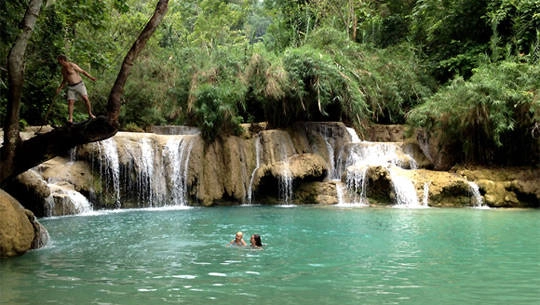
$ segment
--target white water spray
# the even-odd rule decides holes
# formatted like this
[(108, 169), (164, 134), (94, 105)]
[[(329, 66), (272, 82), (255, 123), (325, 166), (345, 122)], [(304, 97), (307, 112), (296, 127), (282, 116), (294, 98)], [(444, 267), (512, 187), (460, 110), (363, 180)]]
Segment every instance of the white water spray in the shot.
[(396, 205), (399, 207), (420, 207), (418, 200), (415, 187), (410, 179), (399, 174), (394, 170), (390, 170), (391, 179), (394, 189), (396, 196)]
[(120, 177), (119, 162), (118, 151), (116, 142), (111, 138), (98, 142), (98, 150), (100, 157), (100, 174), (105, 180), (104, 187), (108, 188), (112, 185), (112, 192), (114, 195), (115, 202), (115, 206), (119, 209), (121, 205), (120, 200)]
[(422, 205), (426, 207), (428, 207), (429, 199), (429, 189), (430, 183), (426, 182), (425, 181), (423, 188), (423, 194)]
[(479, 187), (475, 182), (469, 181), (467, 182), (470, 187), (470, 191), (472, 196), (473, 206), (473, 207), (480, 208), (484, 207), (483, 197), (482, 196), (480, 192)]
[(261, 154), (261, 146), (262, 148), (261, 142), (260, 135), (255, 136), (255, 145), (256, 159), (256, 163), (255, 167), (252, 172), (250, 178), (247, 195), (247, 202), (248, 204), (252, 204), (253, 196), (253, 184), (256, 171), (258, 170), (260, 166)]
[(168, 186), (169, 192), (168, 201), (171, 205), (180, 206), (187, 206), (187, 184), (190, 154), (193, 145), (192, 136), (171, 136), (168, 140), (163, 150), (163, 166), (165, 169), (169, 169), (167, 177), (169, 181)]

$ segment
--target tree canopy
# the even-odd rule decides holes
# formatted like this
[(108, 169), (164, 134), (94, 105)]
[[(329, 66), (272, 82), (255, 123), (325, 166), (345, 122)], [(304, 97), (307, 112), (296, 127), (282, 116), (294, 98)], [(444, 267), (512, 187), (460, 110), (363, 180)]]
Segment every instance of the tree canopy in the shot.
[[(120, 98), (122, 103), (118, 119), (122, 130), (143, 130), (149, 125), (180, 124), (199, 126), (208, 142), (222, 135), (238, 133), (241, 123), (264, 121), (275, 127), (285, 127), (298, 120), (342, 121), (360, 130), (371, 123), (404, 124), (434, 132), (444, 129), (445, 141), (463, 146), (463, 161), (501, 163), (512, 153), (523, 152), (526, 164), (538, 157), (540, 96), (538, 70), (540, 43), (540, 2), (533, 0), (436, 0), (390, 0), (384, 1), (324, 0), (302, 1), (267, 0), (188, 0), (170, 2), (167, 15), (140, 55)], [(43, 7), (25, 57), (25, 79), (21, 102), (20, 124), (43, 125), (46, 109), (53, 104), (48, 122), (60, 127), (65, 120), (68, 105), (54, 100), (54, 90), (61, 81), (55, 57), (62, 52), (99, 79), (95, 84), (88, 84), (90, 98), (97, 113), (106, 113), (109, 94), (126, 51), (154, 8), (154, 1), (116, 0), (57, 1), (49, 0)], [(5, 1), (0, 4), (0, 57), (5, 59), (16, 36), (28, 1)], [(3, 122), (7, 113), (7, 65), (2, 62), (0, 85), (0, 117)], [(76, 120), (84, 118), (84, 112), (76, 110)]]

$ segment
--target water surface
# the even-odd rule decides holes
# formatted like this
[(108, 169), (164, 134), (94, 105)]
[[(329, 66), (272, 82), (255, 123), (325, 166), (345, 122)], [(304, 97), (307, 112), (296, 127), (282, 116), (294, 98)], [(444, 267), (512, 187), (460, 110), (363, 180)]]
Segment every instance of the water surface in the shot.
[[(25, 256), (0, 261), (0, 304), (279, 304), (416, 304), (537, 304), (540, 296), (540, 210), (420, 209), (313, 207), (251, 207), (128, 210), (92, 215), (40, 219), (51, 235), (51, 243), (46, 248), (29, 252)], [(250, 234), (259, 233), (266, 249), (258, 250), (226, 246), (238, 230), (243, 231), (248, 244)]]

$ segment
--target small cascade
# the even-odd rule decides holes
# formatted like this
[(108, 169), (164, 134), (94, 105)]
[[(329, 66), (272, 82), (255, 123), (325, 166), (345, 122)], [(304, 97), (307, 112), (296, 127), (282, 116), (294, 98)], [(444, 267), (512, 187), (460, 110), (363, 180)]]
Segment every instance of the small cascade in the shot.
[(51, 191), (51, 195), (46, 199), (45, 214), (47, 217), (56, 216), (69, 215), (84, 214), (92, 211), (92, 206), (88, 199), (80, 193), (68, 187), (61, 185), (49, 183), (48, 187)]
[(319, 141), (313, 141), (311, 149), (314, 153), (318, 153), (324, 156), (325, 154), (319, 150), (324, 149), (327, 157), (328, 165), (328, 173), (326, 179), (329, 180), (336, 180), (340, 178), (337, 176), (336, 165), (336, 149), (342, 149), (341, 145), (337, 144), (339, 139), (337, 137), (338, 131), (336, 131), (337, 126), (319, 125), (310, 125), (309, 128), (312, 135), (320, 138), (324, 147), (317, 145)]
[(262, 147), (261, 142), (260, 135), (255, 136), (255, 143), (256, 159), (256, 163), (255, 167), (252, 172), (250, 178), (247, 195), (247, 202), (248, 204), (252, 204), (253, 196), (253, 184), (255, 176), (256, 171), (260, 168), (261, 158), (261, 149)]
[(76, 161), (77, 149), (77, 147), (74, 147), (69, 150), (69, 156), (70, 156), (69, 160), (71, 160), (68, 162), (72, 163)]
[(155, 177), (154, 176), (154, 149), (149, 138), (143, 137), (139, 143), (141, 153), (140, 156), (141, 159), (139, 163), (141, 166), (139, 174), (137, 177), (137, 188), (140, 201), (145, 206), (154, 206), (154, 198), (155, 194), (153, 186), (155, 185), (154, 182)]
[(112, 187), (112, 193), (114, 194), (115, 204), (117, 208), (121, 208), (120, 197), (120, 172), (118, 152), (117, 146), (115, 141), (111, 138), (104, 140), (97, 143), (97, 149), (100, 156), (99, 160), (102, 160), (99, 163), (100, 176), (104, 178), (104, 186), (108, 192), (111, 192), (110, 187)]
[(416, 166), (414, 159), (405, 153), (397, 143), (389, 142), (375, 142), (361, 141), (350, 144), (344, 154), (347, 156), (346, 161), (340, 160), (338, 175), (342, 175), (341, 171), (345, 171), (346, 175), (345, 179), (347, 188), (353, 195), (354, 203), (361, 204), (366, 204), (366, 194), (367, 182), (366, 174), (369, 168), (378, 166), (383, 167), (388, 169), (396, 195), (396, 204), (400, 206), (407, 206), (416, 207), (420, 206), (414, 185), (410, 179), (397, 174), (396, 171), (402, 167), (409, 168)]
[(354, 129), (350, 127), (346, 127), (347, 131), (351, 137), (351, 143), (360, 143), (361, 141), (359, 137)]
[(295, 153), (293, 144), (291, 138), (288, 136), (285, 138), (287, 142), (280, 146), (279, 158), (283, 163), (281, 175), (279, 177), (278, 189), (280, 201), (285, 205), (290, 204), (293, 198), (294, 191), (293, 190), (293, 179), (288, 158)]
[(122, 137), (116, 138), (114, 137), (97, 143), (97, 149), (99, 156), (96, 158), (100, 164), (99, 173), (103, 180), (103, 186), (107, 194), (113, 194), (116, 207), (152, 207), (170, 205), (182, 206), (187, 205), (189, 160), (191, 151), (194, 143), (195, 135), (164, 135), (125, 133)]
[(367, 195), (366, 197), (367, 184), (366, 173), (367, 175), (368, 166), (362, 166), (355, 168), (355, 170), (348, 173), (346, 177), (346, 184), (347, 190), (351, 191), (352, 195), (352, 204), (367, 205)]
[(178, 206), (187, 206), (187, 194), (188, 190), (187, 185), (190, 155), (193, 144), (193, 137), (189, 136), (170, 136), (163, 150), (163, 164), (164, 169), (168, 170), (167, 174), (168, 180), (168, 204)]
[(408, 178), (398, 174), (394, 170), (390, 170), (392, 184), (393, 184), (395, 195), (396, 193), (396, 205), (399, 207), (419, 207), (420, 205), (417, 196), (415, 187), (411, 180)]
[(329, 143), (328, 137), (324, 136), (325, 143), (327, 150), (328, 154), (329, 164), (328, 174), (327, 178), (333, 180), (338, 179), (337, 172), (335, 169), (335, 161), (334, 150), (333, 146)]
[(246, 204), (248, 195), (249, 191), (251, 174), (248, 178), (248, 164), (247, 159), (246, 152), (242, 145), (238, 143), (238, 150), (239, 154), (238, 157), (240, 161), (240, 169), (242, 192), (243, 196), (241, 200), (242, 200), (242, 204)]
[(425, 181), (423, 188), (423, 195), (422, 204), (424, 207), (428, 207), (429, 199), (429, 189), (430, 183), (426, 182)]
[(479, 208), (483, 208), (484, 206), (483, 198), (480, 192), (479, 187), (475, 182), (469, 181), (467, 182), (470, 187), (470, 190), (472, 198), (473, 207)]
[(344, 189), (341, 183), (337, 182), (336, 183), (336, 193), (338, 204), (339, 205), (343, 205), (345, 204), (344, 199)]
[(293, 181), (290, 169), (288, 165), (288, 162), (285, 162), (284, 170), (282, 172), (279, 178), (278, 190), (279, 194), (279, 198), (285, 205), (290, 204), (290, 203), (293, 198), (293, 188), (292, 183)]

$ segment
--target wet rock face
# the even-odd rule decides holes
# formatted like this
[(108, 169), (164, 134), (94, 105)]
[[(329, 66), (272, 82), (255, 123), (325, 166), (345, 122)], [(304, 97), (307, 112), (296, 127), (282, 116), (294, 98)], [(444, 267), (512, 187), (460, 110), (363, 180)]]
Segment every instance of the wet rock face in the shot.
[(221, 138), (212, 143), (205, 143), (192, 129), (188, 134), (176, 135), (120, 132), (111, 139), (78, 147), (71, 157), (59, 157), (44, 163), (19, 177), (18, 200), (28, 208), (42, 216), (62, 215), (81, 212), (81, 196), (91, 201), (94, 209), (113, 208), (152, 207), (166, 205), (229, 205), (250, 203), (273, 204), (305, 204), (366, 203), (372, 205), (427, 205), (435, 207), (456, 207), (484, 205), (495, 207), (540, 207), (540, 169), (508, 169), (454, 168), (448, 171), (431, 170), (441, 164), (437, 158), (444, 155), (435, 145), (426, 147), (412, 139), (404, 139), (403, 126), (380, 126), (368, 133), (374, 142), (361, 140), (354, 131), (341, 123), (328, 122), (322, 123), (307, 122), (298, 123), (286, 130), (267, 130), (263, 124), (248, 125), (242, 135)]
[[(319, 155), (308, 153), (294, 155), (284, 161), (279, 161), (260, 167), (256, 172), (254, 178), (254, 187), (257, 189), (256, 196), (278, 203), (284, 196), (291, 195), (290, 202), (298, 204), (306, 203), (304, 200), (311, 203), (320, 203), (317, 199), (318, 197), (313, 193), (318, 189), (322, 190), (325, 188), (318, 184), (313, 184), (309, 182), (321, 182), (328, 176), (327, 162)], [(294, 189), (294, 194), (283, 194), (288, 186)], [(297, 194), (297, 188), (302, 186), (303, 194)], [(323, 199), (327, 203), (330, 199)], [(324, 194), (329, 195), (325, 189)], [(285, 185), (289, 182), (290, 186)], [(273, 201), (271, 198), (278, 199)], [(335, 190), (333, 195), (335, 198)]]
[(21, 255), (34, 247), (39, 247), (46, 243), (46, 230), (36, 222), (34, 215), (30, 211), (26, 210), (12, 197), (4, 191), (0, 189), (0, 257), (8, 257)]

